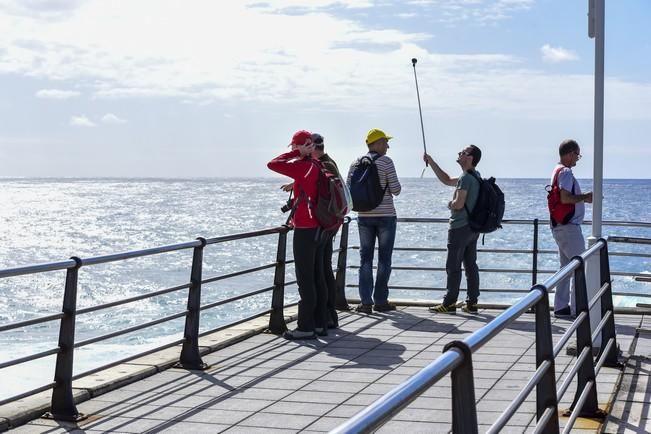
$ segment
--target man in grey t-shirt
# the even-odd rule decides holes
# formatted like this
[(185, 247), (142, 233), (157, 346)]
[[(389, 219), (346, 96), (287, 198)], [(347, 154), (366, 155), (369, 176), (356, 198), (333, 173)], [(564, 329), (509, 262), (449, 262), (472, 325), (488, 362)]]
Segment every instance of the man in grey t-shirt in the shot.
[(430, 307), (430, 311), (438, 313), (455, 313), (462, 275), (461, 268), (462, 262), (465, 269), (467, 284), (467, 298), (463, 310), (469, 313), (476, 313), (479, 294), (479, 276), (478, 267), (476, 262), (478, 233), (471, 230), (468, 219), (468, 212), (472, 211), (477, 201), (480, 188), (480, 174), (475, 169), (481, 158), (481, 151), (476, 145), (469, 145), (458, 153), (457, 163), (461, 166), (463, 173), (457, 178), (451, 178), (428, 154), (424, 154), (424, 159), (432, 169), (438, 178), (443, 184), (456, 187), (453, 198), (448, 204), (451, 214), (448, 234), (446, 267), (447, 279), (447, 292), (441, 304)]
[[(568, 264), (572, 257), (579, 255), (585, 250), (585, 242), (580, 225), (583, 221), (585, 209), (584, 203), (592, 203), (592, 192), (583, 194), (578, 183), (573, 174), (572, 169), (577, 163), (581, 157), (580, 148), (575, 140), (569, 139), (563, 141), (559, 147), (559, 154), (560, 160), (554, 169), (550, 181), (552, 185), (556, 182), (560, 189), (560, 199), (562, 204), (574, 204), (574, 213), (571, 219), (565, 224), (557, 223), (552, 220), (552, 235), (558, 247), (559, 259), (561, 268)], [(570, 279), (566, 278), (557, 285), (554, 298), (554, 310), (555, 316), (570, 316), (575, 314), (575, 304), (574, 283), (572, 278), (572, 288), (570, 292)]]

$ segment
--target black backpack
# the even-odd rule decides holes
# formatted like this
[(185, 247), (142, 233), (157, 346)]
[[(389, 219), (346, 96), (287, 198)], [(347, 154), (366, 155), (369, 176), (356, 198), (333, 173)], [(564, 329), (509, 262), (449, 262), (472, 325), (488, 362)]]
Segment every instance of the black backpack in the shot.
[(369, 211), (375, 209), (382, 201), (388, 186), (388, 183), (383, 190), (381, 186), (376, 163), (374, 162), (382, 155), (378, 154), (368, 154), (359, 159), (352, 173), (350, 183), (350, 191), (353, 204), (352, 211)]
[(464, 206), (469, 217), (469, 223), (470, 227), (474, 232), (483, 233), (490, 233), (502, 227), (501, 223), (503, 218), (505, 207), (504, 195), (501, 189), (495, 182), (495, 178), (491, 177), (487, 179), (480, 178), (475, 171), (468, 172), (473, 175), (479, 182), (480, 188), (476, 203), (470, 212), (465, 204)]

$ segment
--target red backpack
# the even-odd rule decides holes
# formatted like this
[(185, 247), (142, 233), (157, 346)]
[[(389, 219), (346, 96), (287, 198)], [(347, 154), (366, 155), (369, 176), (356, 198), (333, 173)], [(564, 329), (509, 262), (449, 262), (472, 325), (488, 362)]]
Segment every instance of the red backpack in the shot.
[(292, 201), (291, 192), (287, 205), (281, 208), (282, 213), (292, 209), (285, 224), (289, 224), (301, 200), (307, 199), (308, 206), (323, 230), (336, 232), (343, 223), (344, 217), (349, 213), (349, 195), (347, 186), (338, 176), (327, 169), (321, 161), (311, 159), (310, 161), (318, 172), (316, 197), (312, 201), (302, 189), (299, 196)]
[[(560, 188), (558, 184), (558, 179), (560, 172), (564, 167), (560, 167), (554, 174), (552, 185), (547, 185), (545, 188), (548, 193), (547, 197), (549, 214), (552, 226), (554, 227), (560, 224), (564, 225), (568, 223), (574, 215), (575, 209), (575, 204), (565, 204), (561, 202), (560, 193)], [(572, 192), (574, 195), (574, 184), (572, 187)]]
[(319, 171), (317, 183), (317, 196), (315, 202), (308, 201), (308, 204), (311, 208), (322, 229), (329, 231), (337, 231), (343, 222), (344, 218), (349, 211), (349, 207), (346, 190), (347, 186), (338, 176), (327, 169), (321, 161), (315, 160), (311, 161)]

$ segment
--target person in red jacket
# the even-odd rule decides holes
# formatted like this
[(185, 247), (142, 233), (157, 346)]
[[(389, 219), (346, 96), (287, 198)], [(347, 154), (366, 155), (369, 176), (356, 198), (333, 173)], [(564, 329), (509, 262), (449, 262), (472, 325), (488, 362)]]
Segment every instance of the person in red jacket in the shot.
[(294, 228), (293, 243), (293, 253), (295, 264), (295, 271), (299, 294), (297, 329), (284, 333), (286, 339), (316, 339), (316, 334), (327, 335), (327, 324), (325, 304), (327, 293), (322, 285), (317, 285), (316, 266), (317, 249), (323, 244), (320, 240), (320, 226), (308, 203), (316, 203), (319, 168), (312, 160), (311, 155), (313, 148), (310, 131), (300, 130), (293, 135), (291, 143), (291, 151), (280, 155), (272, 160), (267, 164), (268, 168), (293, 179), (293, 200), (290, 221)]

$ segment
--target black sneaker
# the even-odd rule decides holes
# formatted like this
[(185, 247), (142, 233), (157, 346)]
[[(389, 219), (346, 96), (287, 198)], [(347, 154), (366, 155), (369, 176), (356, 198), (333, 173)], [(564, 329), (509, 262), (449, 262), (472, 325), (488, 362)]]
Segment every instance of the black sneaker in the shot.
[(293, 330), (289, 330), (284, 332), (283, 337), (286, 339), (293, 340), (316, 339), (316, 334), (312, 331), (303, 331), (297, 329)]
[(462, 311), (466, 313), (476, 314), (478, 313), (478, 309), (476, 301), (475, 303), (470, 302), (466, 302), (462, 308)]
[(392, 311), (396, 310), (396, 305), (388, 301), (382, 304), (375, 304), (374, 306), (374, 310), (378, 312), (383, 312)]
[(557, 317), (567, 317), (572, 316), (571, 312), (571, 308), (568, 306), (565, 307), (556, 311), (554, 311), (554, 316)]
[(371, 304), (365, 304), (361, 303), (355, 308), (356, 312), (368, 314), (371, 314), (372, 312), (373, 305)]
[(429, 307), (429, 311), (435, 313), (440, 313), (455, 314), (456, 312), (456, 304), (454, 304), (446, 305), (442, 303), (431, 307)]

